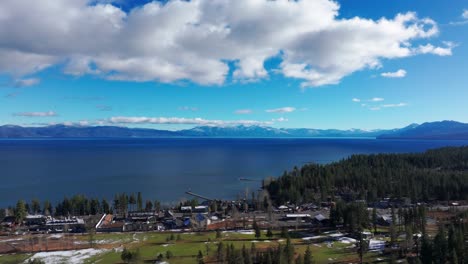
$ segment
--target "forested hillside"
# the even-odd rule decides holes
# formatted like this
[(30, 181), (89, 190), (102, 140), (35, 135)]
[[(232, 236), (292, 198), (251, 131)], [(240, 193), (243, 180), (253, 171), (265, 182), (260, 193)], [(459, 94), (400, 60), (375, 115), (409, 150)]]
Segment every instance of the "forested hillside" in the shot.
[(273, 201), (278, 204), (289, 202), (296, 203), (301, 202), (324, 201), (337, 195), (351, 199), (365, 199), (370, 202), (386, 197), (397, 198), (410, 198), (412, 202), (438, 200), (468, 200), (468, 146), (463, 147), (452, 147), (430, 150), (424, 153), (402, 154), (354, 155), (341, 161), (325, 165), (313, 164), (306, 165), (299, 169), (295, 168), (290, 172), (285, 172), (283, 176), (264, 183), (264, 187), (268, 190)]

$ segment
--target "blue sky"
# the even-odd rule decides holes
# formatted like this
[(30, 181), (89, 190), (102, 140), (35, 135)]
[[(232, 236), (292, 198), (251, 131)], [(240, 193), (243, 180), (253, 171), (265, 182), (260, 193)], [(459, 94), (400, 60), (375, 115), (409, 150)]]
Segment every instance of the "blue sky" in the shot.
[[(156, 3), (147, 1), (123, 2), (79, 0), (72, 4), (67, 1), (44, 1), (32, 9), (30, 1), (7, 0), (0, 3), (0, 28), (0, 124), (37, 125), (55, 124), (92, 125), (106, 124), (165, 129), (182, 129), (204, 124), (213, 125), (256, 124), (278, 127), (335, 128), (343, 129), (356, 128), (368, 129), (401, 127), (413, 123), (442, 120), (467, 121), (468, 77), (466, 73), (468, 53), (468, 1), (462, 1), (381, 1), (369, 0), (332, 2), (327, 0), (301, 1), (303, 6), (285, 1), (272, 6), (266, 1), (219, 1), (217, 6), (206, 1)], [(73, 10), (74, 17), (66, 17)]]

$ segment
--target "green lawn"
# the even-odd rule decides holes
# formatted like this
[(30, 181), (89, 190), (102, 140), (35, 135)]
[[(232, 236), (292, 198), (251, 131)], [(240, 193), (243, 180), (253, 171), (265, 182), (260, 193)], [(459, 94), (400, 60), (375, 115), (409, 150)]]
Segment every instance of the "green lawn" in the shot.
[(27, 259), (32, 255), (28, 254), (9, 254), (7, 255), (0, 255), (0, 263), (5, 264), (15, 264), (24, 262)]
[[(236, 248), (240, 248), (244, 245), (249, 249), (254, 240), (257, 249), (262, 248), (275, 247), (280, 243), (285, 243), (285, 239), (278, 239), (278, 233), (271, 239), (266, 238), (263, 233), (261, 238), (257, 239), (251, 234), (245, 234), (230, 232), (222, 233), (221, 239), (216, 239), (216, 232), (190, 233), (179, 233), (180, 239), (166, 241), (172, 233), (152, 233), (118, 233), (98, 234), (94, 235), (94, 239), (98, 248), (108, 248), (107, 252), (100, 255), (96, 255), (87, 259), (86, 263), (122, 263), (121, 258), (121, 250), (125, 247), (132, 251), (139, 250), (142, 260), (155, 260), (158, 255), (163, 253), (164, 257), (169, 249), (174, 256), (168, 261), (172, 264), (192, 264), (196, 263), (196, 256), (200, 250), (205, 255), (214, 256), (217, 249), (217, 244), (221, 241), (226, 244), (232, 243)], [(357, 260), (357, 255), (351, 244), (347, 244), (334, 242), (332, 247), (328, 247), (326, 243), (310, 244), (314, 259), (318, 263), (322, 263)], [(21, 254), (16, 255), (6, 255), (0, 257), (0, 263), (20, 263), (29, 257), (29, 255)], [(303, 239), (291, 239), (296, 249), (296, 253), (303, 255), (308, 245)], [(370, 261), (375, 260), (378, 256), (372, 252), (365, 255), (366, 260)], [(84, 241), (89, 241), (89, 235), (83, 235), (76, 238)], [(173, 237), (177, 238), (178, 234), (174, 232)]]

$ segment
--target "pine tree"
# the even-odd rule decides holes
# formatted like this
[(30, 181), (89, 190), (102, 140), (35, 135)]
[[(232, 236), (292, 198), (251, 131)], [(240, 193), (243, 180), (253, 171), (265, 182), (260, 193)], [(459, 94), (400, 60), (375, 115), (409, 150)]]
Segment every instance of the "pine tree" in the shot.
[(143, 206), (143, 201), (142, 197), (141, 192), (138, 192), (137, 199), (137, 210), (140, 211), (142, 210)]
[(428, 236), (423, 236), (421, 246), (421, 250), (420, 257), (422, 264), (431, 264), (432, 262), (433, 257), (432, 254), (432, 245), (430, 241), (427, 237)]
[(363, 237), (362, 231), (360, 231), (359, 234), (358, 248), (358, 252), (360, 260), (360, 263), (363, 263), (363, 257), (365, 253), (368, 249), (369, 247), (368, 243)]
[(38, 214), (40, 211), (40, 201), (37, 199), (33, 199), (31, 203), (31, 207), (33, 214)]
[(217, 248), (217, 258), (218, 262), (224, 262), (225, 260), (225, 250), (223, 242), (219, 242)]
[(136, 203), (136, 199), (134, 193), (133, 193), (129, 196), (128, 203), (130, 204), (131, 208), (131, 210), (134, 210), (134, 206)]
[(255, 220), (254, 220), (253, 224), (253, 228), (255, 232), (255, 236), (256, 238), (260, 238), (261, 236), (261, 232), (260, 228)]
[(438, 232), (434, 239), (433, 244), (433, 252), (434, 262), (437, 263), (442, 263), (440, 264), (446, 263), (447, 257), (447, 249), (448, 245), (446, 237), (445, 229), (444, 229), (443, 225), (440, 225), (438, 231)]
[(198, 252), (197, 258), (198, 264), (204, 264), (203, 255), (202, 251), (200, 249)]
[(272, 238), (273, 236), (273, 234), (271, 228), (268, 228), (267, 231), (266, 235), (268, 238)]
[(311, 251), (310, 246), (308, 246), (306, 250), (304, 255), (304, 259), (303, 264), (312, 264), (313, 262), (312, 252)]
[(374, 231), (374, 233), (377, 233), (377, 211), (375, 207), (373, 207), (372, 214), (372, 220)]
[(15, 212), (15, 217), (16, 223), (21, 224), (25, 218), (27, 213), (25, 204), (23, 200), (19, 200), (16, 205)]
[(396, 227), (396, 217), (394, 208), (392, 205), (391, 210), (391, 218), (390, 233), (391, 243), (393, 246), (396, 242), (397, 237), (396, 232), (395, 225)]
[(284, 250), (286, 258), (288, 264), (292, 264), (293, 263), (294, 253), (294, 247), (291, 242), (290, 238), (287, 238), (286, 244)]

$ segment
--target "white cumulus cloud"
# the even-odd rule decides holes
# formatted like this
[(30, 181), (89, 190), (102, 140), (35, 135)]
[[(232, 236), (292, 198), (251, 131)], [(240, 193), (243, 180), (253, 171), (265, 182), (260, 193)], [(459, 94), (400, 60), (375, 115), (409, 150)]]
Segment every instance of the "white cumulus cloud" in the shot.
[(17, 87), (24, 87), (33, 86), (40, 83), (40, 79), (38, 78), (24, 78), (22, 79), (18, 79), (14, 81), (14, 86)]
[(238, 110), (237, 110), (233, 113), (238, 114), (251, 114), (253, 111), (250, 109), (240, 109)]
[(273, 122), (286, 122), (289, 120), (287, 118), (281, 117), (280, 118), (272, 119)]
[(169, 124), (192, 125), (202, 125), (215, 126), (238, 125), (270, 125), (273, 123), (269, 121), (243, 120), (212, 120), (200, 118), (191, 118), (169, 117), (134, 117), (119, 116), (115, 117), (111, 117), (108, 121), (113, 124)]
[(468, 19), (468, 10), (464, 9), (462, 13), (462, 17), (465, 19)]
[(381, 73), (381, 76), (388, 78), (401, 78), (405, 77), (407, 73), (406, 70), (402, 69), (400, 69), (395, 72), (387, 72)]
[(415, 50), (416, 53), (423, 54), (433, 54), (441, 56), (451, 56), (452, 54), (452, 50), (454, 46), (456, 45), (451, 42), (446, 42), (444, 43), (445, 47), (435, 46), (431, 44), (422, 45), (418, 46)]
[(407, 103), (406, 103), (400, 102), (402, 103), (394, 104), (385, 104), (380, 107), (387, 108), (402, 107), (407, 106)]
[(373, 98), (368, 101), (375, 102), (379, 102), (384, 101), (384, 98), (376, 97)]
[(293, 112), (297, 109), (293, 107), (280, 107), (282, 108), (269, 109), (265, 110), (265, 112), (272, 113), (288, 113)]
[(400, 13), (391, 18), (369, 19), (361, 17), (338, 18), (340, 6), (335, 0), (299, 0), (295, 1), (279, 0), (170, 0), (166, 2), (153, 1), (127, 11), (111, 4), (112, 1), (66, 0), (1, 0), (0, 5), (0, 73), (18, 78), (36, 73), (52, 65), (65, 65), (62, 72), (75, 76), (92, 75), (111, 80), (174, 82), (187, 80), (204, 85), (220, 85), (224, 83), (233, 64), (233, 79), (256, 80), (269, 77), (269, 72), (264, 65), (267, 59), (279, 56), (281, 60), (279, 71), (284, 76), (301, 80), (303, 88), (339, 83), (342, 78), (359, 70), (380, 68), (383, 60), (407, 57), (420, 54), (451, 55), (453, 45), (436, 46), (428, 42), (429, 38), (437, 36), (439, 30), (437, 24), (429, 18), (420, 18), (413, 12)]
[(359, 102), (362, 101), (358, 98), (353, 98), (352, 101), (355, 102)]
[(49, 111), (45, 112), (23, 112), (15, 113), (12, 115), (16, 116), (31, 117), (48, 117), (57, 116), (56, 112), (52, 111)]

